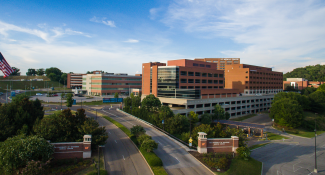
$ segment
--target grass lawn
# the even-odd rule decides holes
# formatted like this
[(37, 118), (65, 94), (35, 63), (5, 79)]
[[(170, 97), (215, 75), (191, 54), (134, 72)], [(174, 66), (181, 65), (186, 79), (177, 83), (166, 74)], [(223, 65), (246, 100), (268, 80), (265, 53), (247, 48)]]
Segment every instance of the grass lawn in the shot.
[(249, 146), (249, 150), (251, 150), (261, 147), (268, 145), (266, 144), (271, 144), (269, 143), (263, 143), (261, 144), (254, 145), (250, 147)]
[(223, 173), (214, 172), (218, 175), (260, 175), (261, 173), (262, 167), (262, 163), (252, 158), (251, 158), (248, 160), (247, 161), (242, 159), (236, 158), (234, 160), (233, 158), (231, 165), (230, 164), (230, 169)]
[[(0, 81), (0, 86), (2, 89), (6, 89), (8, 84), (8, 88), (10, 89), (10, 85), (11, 83), (11, 88), (12, 90), (19, 89), (24, 90), (26, 86), (26, 89), (29, 89), (31, 85), (33, 87), (36, 89), (39, 88), (43, 88), (47, 86), (45, 85), (47, 82), (50, 87), (59, 87), (59, 82), (53, 81)], [(61, 83), (60, 86), (62, 86)]]
[(290, 139), (287, 137), (283, 136), (273, 133), (267, 132), (267, 136), (268, 140), (282, 140), (283, 138), (286, 139)]
[[(140, 149), (141, 154), (143, 155), (150, 166), (155, 175), (167, 175), (167, 173), (163, 167), (164, 166), (153, 166), (152, 167), (151, 162), (155, 163), (158, 161), (162, 162), (161, 161), (161, 160), (155, 153), (151, 152), (149, 153), (144, 150)], [(118, 122), (111, 118), (107, 116), (102, 116), (106, 119), (117, 126), (119, 128), (125, 133), (126, 133), (129, 138), (137, 145), (138, 145), (136, 138), (131, 134), (130, 130)]]
[[(97, 98), (98, 101), (86, 102), (82, 102), (83, 105), (99, 105), (114, 104), (121, 104), (121, 102), (117, 102), (103, 103), (102, 99), (101, 98)], [(75, 104), (80, 105), (81, 105), (81, 102), (78, 102)], [(79, 99), (78, 101), (80, 101)]]
[[(298, 129), (294, 131), (287, 130), (289, 131), (286, 131), (287, 133), (303, 137), (311, 138), (315, 137), (315, 132), (313, 131), (305, 131), (301, 129)], [(317, 131), (317, 135), (319, 135), (325, 132), (325, 131)], [(298, 130), (298, 134), (297, 132)]]
[(256, 116), (258, 114), (250, 114), (245, 116), (234, 118), (230, 118), (230, 120), (235, 121), (242, 121), (249, 118)]

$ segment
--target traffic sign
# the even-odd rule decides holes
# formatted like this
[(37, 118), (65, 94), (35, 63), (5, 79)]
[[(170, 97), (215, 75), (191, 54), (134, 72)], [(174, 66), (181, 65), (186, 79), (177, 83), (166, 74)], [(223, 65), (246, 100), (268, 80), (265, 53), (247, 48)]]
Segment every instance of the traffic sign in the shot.
[(192, 143), (193, 140), (192, 137), (190, 137), (189, 142), (190, 143)]

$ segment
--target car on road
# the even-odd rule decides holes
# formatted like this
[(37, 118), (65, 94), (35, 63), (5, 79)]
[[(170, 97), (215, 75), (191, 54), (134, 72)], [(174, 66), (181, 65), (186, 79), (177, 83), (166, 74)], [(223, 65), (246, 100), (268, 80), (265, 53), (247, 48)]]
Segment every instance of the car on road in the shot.
[(53, 94), (53, 96), (58, 96), (58, 94)]
[(44, 94), (38, 93), (35, 94), (38, 96), (42, 96)]

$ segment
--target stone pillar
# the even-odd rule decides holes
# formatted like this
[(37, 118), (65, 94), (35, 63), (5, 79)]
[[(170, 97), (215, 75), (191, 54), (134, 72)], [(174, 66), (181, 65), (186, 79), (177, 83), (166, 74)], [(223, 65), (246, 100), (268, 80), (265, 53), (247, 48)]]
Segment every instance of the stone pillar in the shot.
[(238, 144), (239, 140), (239, 137), (235, 136), (231, 136), (233, 143), (232, 147), (233, 145), (232, 151), (236, 153), (236, 149), (238, 148), (239, 142)]
[(83, 153), (83, 158), (91, 158), (91, 137), (93, 136), (89, 135), (84, 135), (83, 140), (83, 148), (84, 146)]
[(250, 127), (248, 127), (248, 134), (250, 137), (251, 132)]
[(263, 138), (263, 129), (261, 129), (261, 138)]
[(198, 137), (198, 144), (197, 151), (200, 153), (207, 153), (207, 134), (203, 132), (198, 132), (199, 136)]

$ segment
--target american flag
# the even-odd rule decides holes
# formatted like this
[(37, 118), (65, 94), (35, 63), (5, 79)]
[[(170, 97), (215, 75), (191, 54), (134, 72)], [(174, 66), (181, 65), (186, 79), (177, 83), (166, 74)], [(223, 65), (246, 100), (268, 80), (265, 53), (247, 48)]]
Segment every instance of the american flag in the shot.
[(3, 73), (4, 74), (4, 78), (8, 76), (13, 72), (14, 72), (14, 68), (13, 70), (11, 67), (7, 62), (1, 53), (0, 51), (0, 69)]

